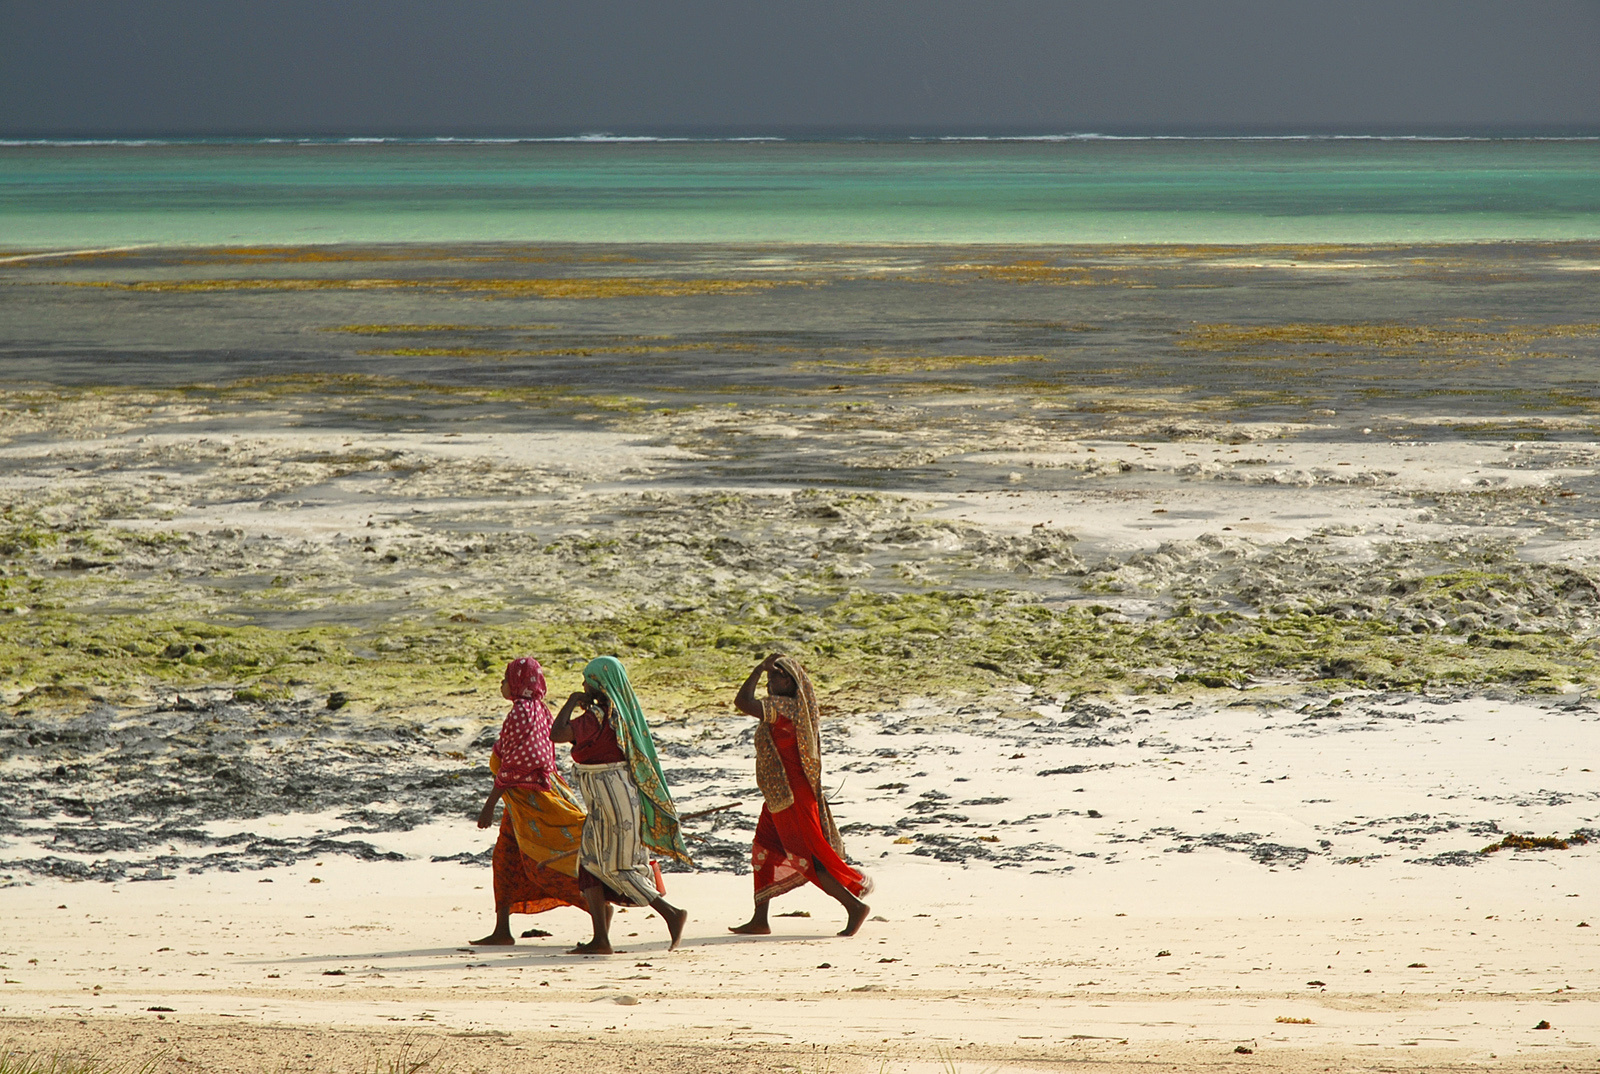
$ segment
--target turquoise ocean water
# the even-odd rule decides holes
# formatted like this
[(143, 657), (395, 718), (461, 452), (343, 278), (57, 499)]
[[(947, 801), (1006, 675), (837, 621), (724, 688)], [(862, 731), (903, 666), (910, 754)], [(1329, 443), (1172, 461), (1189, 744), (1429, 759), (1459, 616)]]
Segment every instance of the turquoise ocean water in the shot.
[(862, 142), (644, 142), (598, 138), (551, 142), (343, 141), (0, 143), (0, 246), (14, 251), (138, 244), (527, 241), (853, 243), (1437, 242), (1600, 239), (1600, 139), (1101, 139)]

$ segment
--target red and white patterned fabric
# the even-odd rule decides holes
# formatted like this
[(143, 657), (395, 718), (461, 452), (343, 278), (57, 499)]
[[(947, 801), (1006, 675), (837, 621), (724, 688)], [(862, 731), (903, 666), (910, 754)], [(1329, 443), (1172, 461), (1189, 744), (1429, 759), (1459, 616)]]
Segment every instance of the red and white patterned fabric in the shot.
[(547, 689), (541, 666), (535, 658), (524, 656), (511, 661), (506, 668), (504, 678), (512, 698), (527, 698), (543, 703)]
[(549, 790), (551, 776), (557, 772), (555, 751), (549, 735), (554, 718), (545, 701), (546, 685), (539, 662), (531, 657), (521, 657), (507, 665), (505, 680), (515, 698), (511, 710), (505, 718), (493, 751), (500, 764), (494, 780), (496, 788), (528, 786)]

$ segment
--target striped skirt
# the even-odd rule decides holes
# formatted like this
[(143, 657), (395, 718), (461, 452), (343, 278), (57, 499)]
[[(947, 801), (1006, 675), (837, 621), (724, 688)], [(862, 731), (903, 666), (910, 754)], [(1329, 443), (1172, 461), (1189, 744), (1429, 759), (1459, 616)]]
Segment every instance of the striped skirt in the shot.
[(597, 881), (623, 900), (640, 906), (649, 905), (658, 895), (646, 848), (640, 837), (642, 828), (638, 793), (627, 762), (596, 765), (575, 764), (576, 776), (587, 810), (579, 846), (580, 884), (590, 879)]

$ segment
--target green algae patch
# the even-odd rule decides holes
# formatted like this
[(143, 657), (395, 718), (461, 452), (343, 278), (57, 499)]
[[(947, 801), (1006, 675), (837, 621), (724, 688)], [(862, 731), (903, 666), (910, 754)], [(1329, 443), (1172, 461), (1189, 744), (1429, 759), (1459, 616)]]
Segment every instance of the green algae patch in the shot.
[(598, 355), (642, 355), (666, 352), (701, 351), (753, 351), (759, 349), (752, 344), (714, 343), (672, 343), (662, 342), (612, 346), (588, 346), (532, 348), (448, 347), (410, 347), (360, 350), (358, 354), (403, 357), (484, 357), (503, 359), (514, 357), (586, 357)]
[(325, 327), (319, 331), (366, 335), (415, 334), (436, 333), (488, 333), (512, 331), (545, 331), (558, 329), (562, 326), (551, 324), (519, 324), (499, 325), (420, 323), (373, 323), (369, 324), (348, 324)]
[(1524, 351), (1529, 344), (1544, 341), (1600, 338), (1600, 324), (1515, 325), (1497, 329), (1434, 326), (1398, 323), (1361, 323), (1349, 324), (1293, 323), (1266, 325), (1216, 324), (1196, 324), (1177, 338), (1181, 348), (1204, 351), (1258, 350), (1267, 347), (1290, 347), (1298, 349), (1315, 347), (1398, 356), (1449, 354), (1502, 357), (1532, 356)]
[[(837, 704), (886, 707), (907, 696), (991, 696), (1022, 684), (1058, 694), (1195, 691), (1321, 680), (1395, 689), (1502, 684), (1537, 693), (1600, 681), (1586, 612), (1600, 600), (1596, 581), (1580, 569), (1515, 561), (1512, 548), (1485, 542), (1384, 545), (1353, 574), (1319, 541), (1251, 551), (1214, 537), (1120, 562), (1085, 562), (1069, 535), (1047, 529), (1009, 537), (952, 522), (920, 519), (917, 505), (881, 495), (809, 491), (786, 497), (651, 494), (584, 500), (578, 514), (547, 517), (555, 533), (444, 531), (387, 525), (313, 543), (233, 530), (168, 533), (97, 524), (85, 513), (46, 523), (44, 510), (11, 510), (0, 533), (17, 548), (0, 575), (0, 680), (10, 703), (66, 709), (168, 689), (227, 688), (257, 699), (351, 697), (374, 709), (442, 704), (526, 652), (569, 677), (596, 653), (621, 655), (661, 707), (679, 711), (726, 711), (731, 691), (758, 658), (778, 648), (804, 657)], [(311, 453), (318, 474), (370, 473), (401, 483), (415, 482), (406, 459), (349, 448)], [(1170, 612), (1136, 622), (1106, 606), (1074, 603), (1093, 591), (1180, 601)], [(459, 490), (471, 475), (455, 470), (439, 478)], [(1231, 610), (1249, 593), (1254, 611)]]
[(486, 246), (474, 243), (462, 244), (406, 243), (399, 245), (372, 246), (357, 244), (318, 245), (314, 246), (278, 245), (229, 246), (178, 249), (166, 252), (177, 257), (172, 263), (190, 265), (229, 264), (325, 264), (373, 262), (426, 263), (612, 263), (635, 264), (643, 259), (620, 253), (603, 253), (539, 246)]
[(1600, 663), (1592, 645), (1558, 637), (1506, 634), (1473, 638), (1402, 633), (1383, 623), (1309, 614), (1261, 617), (1189, 612), (1141, 623), (1117, 622), (1093, 609), (1048, 607), (1015, 594), (979, 590), (889, 594), (855, 590), (805, 609), (763, 603), (714, 611), (629, 610), (579, 621), (544, 615), (515, 625), (486, 624), (459, 613), (386, 623), (371, 629), (328, 627), (295, 630), (131, 614), (82, 614), (59, 609), (0, 619), (0, 675), (16, 684), (21, 706), (69, 709), (139, 697), (156, 688), (228, 687), (258, 700), (339, 694), (366, 699), (375, 710), (436, 703), (491, 676), (513, 657), (531, 652), (549, 667), (554, 691), (568, 689), (589, 657), (608, 652), (622, 657), (657, 712), (724, 711), (750, 666), (771, 650), (795, 653), (807, 663), (833, 706), (889, 706), (907, 696), (987, 695), (1021, 683), (1054, 693), (1197, 691), (1268, 681), (1335, 681), (1390, 688), (1504, 683), (1535, 692), (1600, 681)]
[(986, 281), (1017, 285), (1079, 286), (1125, 286), (1142, 284), (1146, 281), (1132, 279), (1106, 267), (1067, 264), (1035, 258), (1026, 258), (1006, 261), (956, 263), (939, 266), (940, 277), (933, 277), (940, 282), (958, 284)]
[(252, 278), (183, 279), (132, 281), (58, 281), (57, 286), (107, 289), (138, 293), (172, 294), (209, 293), (276, 293), (322, 291), (356, 291), (363, 292), (414, 291), (497, 297), (518, 297), (560, 299), (599, 299), (629, 297), (678, 297), (750, 293), (799, 284), (803, 281), (732, 279), (701, 279), (634, 277), (552, 278), (539, 279), (430, 277), (424, 278)]
[[(606, 405), (607, 395), (586, 396), (568, 388), (515, 385), (497, 386), (451, 385), (366, 373), (308, 373), (242, 377), (218, 383), (196, 383), (158, 388), (113, 386), (29, 388), (0, 386), (0, 442), (29, 434), (52, 433), (74, 439), (86, 428), (103, 435), (207, 416), (248, 416), (252, 406), (276, 410), (290, 406), (300, 413), (336, 414), (359, 421), (416, 420), (422, 409), (503, 404), (549, 409), (557, 413), (577, 413)], [(406, 407), (405, 413), (387, 413), (384, 408)]]
[(48, 529), (24, 522), (12, 521), (9, 510), (0, 516), (0, 557), (12, 557), (41, 551), (52, 547), (60, 540), (60, 535)]
[(45, 701), (66, 691), (115, 702), (141, 698), (151, 687), (239, 686), (277, 695), (292, 685), (308, 684), (356, 660), (347, 643), (351, 631), (326, 628), (303, 631), (280, 631), (212, 621), (175, 619), (157, 615), (73, 612), (59, 607), (36, 609), (0, 622), (0, 673), (21, 692), (23, 703)]
[(967, 355), (877, 356), (858, 361), (823, 360), (796, 362), (792, 368), (797, 372), (840, 372), (849, 374), (882, 376), (909, 373), (946, 372), (1048, 361), (1045, 355), (1029, 354), (1025, 355)]

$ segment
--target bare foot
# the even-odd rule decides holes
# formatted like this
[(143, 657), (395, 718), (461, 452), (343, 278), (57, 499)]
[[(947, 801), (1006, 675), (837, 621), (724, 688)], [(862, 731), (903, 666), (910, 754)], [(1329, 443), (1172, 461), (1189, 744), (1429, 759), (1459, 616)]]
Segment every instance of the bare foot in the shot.
[(669, 913), (664, 913), (663, 916), (669, 930), (670, 941), (669, 950), (676, 950), (680, 943), (688, 915), (685, 910), (677, 909)]
[(729, 927), (728, 932), (744, 935), (771, 935), (771, 929), (768, 924), (753, 920), (739, 926)]
[(505, 933), (495, 932), (481, 939), (470, 941), (470, 946), (511, 946), (515, 944), (515, 940), (509, 932)]
[(608, 955), (614, 953), (610, 943), (591, 940), (577, 945), (568, 951), (567, 954), (590, 955)]
[(836, 935), (842, 936), (852, 936), (857, 933), (870, 912), (870, 908), (867, 904), (858, 902), (857, 907), (849, 912), (847, 926)]

